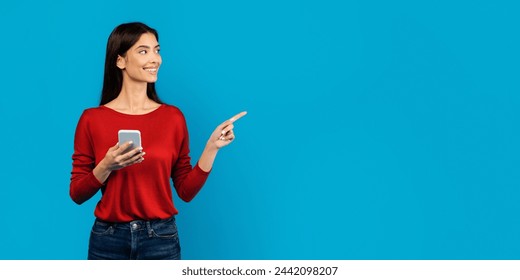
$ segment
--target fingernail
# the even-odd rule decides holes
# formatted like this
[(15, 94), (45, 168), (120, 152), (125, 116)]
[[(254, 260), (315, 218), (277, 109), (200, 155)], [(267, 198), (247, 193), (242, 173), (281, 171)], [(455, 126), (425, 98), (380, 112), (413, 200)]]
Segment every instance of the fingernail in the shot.
[(221, 134), (225, 134), (226, 132), (224, 129), (221, 133)]
[(143, 156), (146, 155), (146, 152), (143, 152), (142, 154)]
[(129, 144), (133, 144), (133, 141), (129, 141)]

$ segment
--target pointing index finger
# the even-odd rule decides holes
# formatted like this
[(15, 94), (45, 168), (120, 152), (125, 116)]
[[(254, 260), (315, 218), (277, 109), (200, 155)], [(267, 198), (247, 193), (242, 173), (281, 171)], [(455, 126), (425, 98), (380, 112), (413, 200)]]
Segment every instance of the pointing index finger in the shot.
[(247, 112), (245, 111), (242, 112), (236, 115), (229, 119), (229, 122), (230, 120), (232, 124), (233, 123), (247, 114)]

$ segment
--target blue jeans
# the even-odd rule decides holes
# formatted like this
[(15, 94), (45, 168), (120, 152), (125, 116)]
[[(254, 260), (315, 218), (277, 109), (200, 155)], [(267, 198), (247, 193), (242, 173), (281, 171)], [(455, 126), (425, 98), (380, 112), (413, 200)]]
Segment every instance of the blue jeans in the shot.
[(116, 260), (133, 259), (141, 260), (148, 259), (158, 260), (175, 259), (180, 259), (180, 247), (177, 229), (175, 222), (175, 218), (173, 217), (167, 219), (146, 221), (142, 220), (137, 220), (126, 223), (112, 223), (103, 221), (96, 219), (92, 228), (89, 243), (88, 260), (114, 259)]

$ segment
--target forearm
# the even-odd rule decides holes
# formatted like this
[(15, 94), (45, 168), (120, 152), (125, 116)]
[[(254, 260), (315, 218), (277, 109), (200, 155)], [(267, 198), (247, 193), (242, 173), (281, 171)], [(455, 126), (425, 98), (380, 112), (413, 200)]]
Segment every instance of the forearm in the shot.
[(109, 168), (108, 169), (104, 163), (104, 160), (103, 160), (93, 169), (93, 173), (97, 180), (102, 184), (107, 180), (109, 175), (110, 175), (111, 171)]
[(202, 153), (200, 158), (198, 162), (199, 167), (204, 171), (207, 172), (211, 171), (213, 164), (219, 149), (218, 148), (213, 142), (209, 141), (208, 141), (204, 150)]

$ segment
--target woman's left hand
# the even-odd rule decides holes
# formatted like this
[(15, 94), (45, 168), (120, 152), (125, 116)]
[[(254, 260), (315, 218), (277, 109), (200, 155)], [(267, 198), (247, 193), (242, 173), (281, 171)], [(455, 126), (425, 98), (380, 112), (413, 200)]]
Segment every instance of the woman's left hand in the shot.
[(244, 111), (240, 113), (227, 120), (218, 126), (217, 127), (210, 137), (208, 141), (209, 143), (214, 144), (217, 149), (228, 145), (235, 139), (235, 135), (233, 131), (234, 126), (233, 123), (248, 113)]

